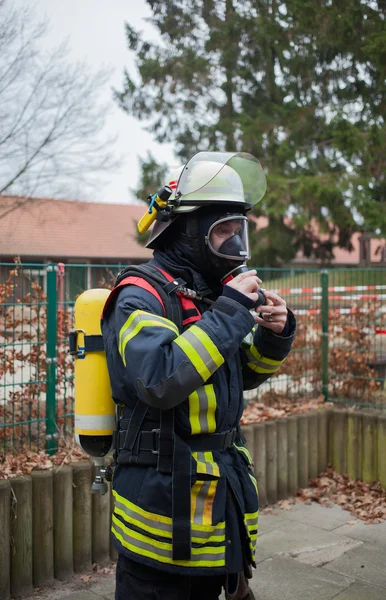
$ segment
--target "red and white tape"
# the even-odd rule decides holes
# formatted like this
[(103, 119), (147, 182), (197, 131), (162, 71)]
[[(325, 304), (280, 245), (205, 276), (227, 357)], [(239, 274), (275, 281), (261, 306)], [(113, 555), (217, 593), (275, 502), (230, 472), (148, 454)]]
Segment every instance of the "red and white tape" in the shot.
[[(386, 285), (371, 285), (367, 286), (338, 286), (328, 287), (328, 292), (340, 292), (363, 291), (367, 291), (382, 290), (386, 289)], [(322, 293), (322, 287), (315, 287), (313, 288), (292, 288), (272, 289), (271, 291), (277, 294), (282, 295), (295, 295), (317, 293)], [(379, 295), (373, 295), (377, 297)]]

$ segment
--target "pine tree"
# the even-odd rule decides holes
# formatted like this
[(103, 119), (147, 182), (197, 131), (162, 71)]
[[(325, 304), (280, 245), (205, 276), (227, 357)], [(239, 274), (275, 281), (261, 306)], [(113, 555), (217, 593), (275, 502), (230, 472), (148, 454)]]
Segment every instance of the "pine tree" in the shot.
[(352, 232), (360, 226), (369, 231), (386, 233), (385, 128), (385, 101), (386, 35), (385, 10), (376, 3), (357, 0), (285, 0), (147, 0), (153, 14), (151, 21), (160, 33), (159, 44), (150, 44), (127, 23), (126, 30), (129, 48), (135, 54), (140, 81), (137, 85), (126, 71), (122, 92), (115, 94), (123, 109), (146, 122), (158, 141), (174, 141), (178, 156), (184, 161), (200, 149), (249, 151), (260, 159), (267, 173), (268, 192), (253, 213), (268, 216), (269, 226), (253, 237), (254, 264), (272, 265), (292, 259), (300, 248), (306, 256), (315, 256), (327, 262), (332, 256), (334, 246), (349, 247)]

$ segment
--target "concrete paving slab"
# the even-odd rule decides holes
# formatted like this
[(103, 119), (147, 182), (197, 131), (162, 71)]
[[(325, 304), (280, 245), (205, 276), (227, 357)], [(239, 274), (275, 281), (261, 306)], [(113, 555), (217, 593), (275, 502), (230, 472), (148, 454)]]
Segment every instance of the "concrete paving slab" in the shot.
[(98, 596), (89, 591), (76, 591), (76, 592), (69, 594), (71, 595), (57, 596), (62, 600), (98, 600)]
[(286, 555), (290, 558), (292, 558), (304, 564), (307, 564), (314, 567), (322, 566), (338, 558), (347, 552), (363, 544), (364, 542), (357, 540), (346, 540), (333, 543), (317, 548), (311, 547), (312, 548), (307, 548), (299, 552), (291, 552)]
[(258, 600), (330, 600), (349, 586), (354, 581), (344, 576), (330, 573), (326, 574), (323, 569), (310, 567), (299, 563), (293, 559), (281, 557), (274, 557), (263, 562), (258, 565), (250, 584)]
[(386, 588), (386, 571), (385, 566), (386, 562), (385, 555), (385, 548), (371, 543), (363, 543), (362, 545), (348, 552), (339, 558), (329, 563), (322, 568), (331, 572), (343, 574), (353, 579), (357, 579)]
[(335, 597), (334, 600), (385, 600), (385, 589), (377, 586), (355, 582), (342, 592)]
[(330, 531), (321, 529), (295, 521), (287, 520), (286, 525), (283, 529), (274, 529), (261, 536), (258, 540), (258, 549), (273, 556), (279, 553), (290, 553), (294, 552), (298, 553), (311, 548), (315, 550), (331, 545), (337, 544), (339, 542), (348, 542), (351, 540), (342, 535), (337, 535), (334, 531)]
[(109, 594), (115, 589), (115, 575), (113, 576), (109, 576), (104, 578), (97, 583), (93, 583), (89, 589), (92, 592), (98, 596), (101, 597), (107, 596)]
[(280, 511), (277, 515), (272, 513), (266, 514), (259, 514), (259, 536), (263, 535), (270, 531), (274, 529), (278, 529), (283, 528), (286, 524), (286, 520), (281, 517), (281, 513), (286, 511)]
[(362, 540), (366, 542), (375, 543), (386, 548), (386, 522), (375, 524), (366, 524), (364, 521), (356, 520), (355, 524), (345, 525), (335, 530), (335, 532), (351, 538)]
[(291, 510), (281, 510), (280, 515), (281, 518), (297, 521), (308, 525), (315, 526), (328, 531), (331, 531), (346, 524), (354, 518), (352, 514), (336, 505), (329, 507), (324, 507), (316, 503), (306, 505), (302, 503), (294, 504)]

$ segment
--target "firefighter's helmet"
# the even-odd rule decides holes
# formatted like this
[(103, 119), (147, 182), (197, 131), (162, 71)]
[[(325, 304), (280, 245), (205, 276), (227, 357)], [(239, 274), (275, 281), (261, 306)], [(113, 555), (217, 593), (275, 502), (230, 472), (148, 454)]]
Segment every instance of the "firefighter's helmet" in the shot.
[(146, 247), (154, 248), (159, 237), (180, 214), (195, 211), (201, 207), (215, 204), (224, 206), (232, 204), (244, 211), (249, 210), (263, 198), (266, 190), (266, 178), (261, 165), (257, 159), (248, 153), (206, 152), (199, 152), (190, 159), (186, 164), (170, 173), (166, 183), (173, 190), (167, 204), (171, 207), (170, 219), (156, 221)]

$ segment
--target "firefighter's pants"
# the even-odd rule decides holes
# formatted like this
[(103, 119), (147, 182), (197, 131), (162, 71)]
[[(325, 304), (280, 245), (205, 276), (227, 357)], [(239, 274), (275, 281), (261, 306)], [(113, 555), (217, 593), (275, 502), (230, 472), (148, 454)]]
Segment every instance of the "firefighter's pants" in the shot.
[(160, 571), (132, 561), (120, 554), (118, 560), (116, 571), (116, 587), (115, 600), (218, 600), (221, 593), (224, 581), (224, 576), (209, 576), (195, 577), (175, 575)]

